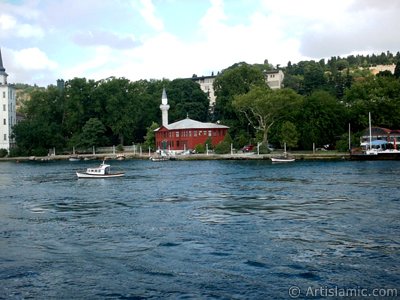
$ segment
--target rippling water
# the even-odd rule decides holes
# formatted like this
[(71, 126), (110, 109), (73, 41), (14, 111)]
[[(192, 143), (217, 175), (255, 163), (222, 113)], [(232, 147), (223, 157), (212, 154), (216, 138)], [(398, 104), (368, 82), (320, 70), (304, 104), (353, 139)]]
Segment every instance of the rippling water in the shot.
[(0, 299), (144, 299), (148, 298), (193, 299), (252, 299), (289, 298), (288, 289), (293, 286), (299, 287), (303, 298), (309, 287), (323, 287), (400, 288), (400, 198), (399, 194), (400, 162), (297, 162), (290, 164), (272, 164), (266, 161), (174, 161), (164, 162), (136, 161), (114, 161), (111, 166), (127, 171), (124, 178), (89, 180), (77, 180), (74, 171), (98, 164), (96, 162), (0, 163)]

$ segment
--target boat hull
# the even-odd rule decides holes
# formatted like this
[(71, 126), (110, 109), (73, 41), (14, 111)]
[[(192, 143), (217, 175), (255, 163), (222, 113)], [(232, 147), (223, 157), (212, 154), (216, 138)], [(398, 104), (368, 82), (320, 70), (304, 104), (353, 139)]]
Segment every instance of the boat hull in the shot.
[(376, 160), (400, 160), (400, 152), (389, 153), (387, 151), (386, 153), (368, 154), (351, 154), (350, 157), (351, 160), (357, 160), (361, 161), (367, 160), (371, 161)]
[(105, 174), (91, 174), (79, 172), (76, 172), (78, 179), (82, 178), (89, 179), (99, 179), (110, 178), (121, 177), (125, 175), (125, 173), (121, 173)]
[(293, 162), (296, 160), (293, 158), (276, 158), (272, 157), (271, 160), (273, 162)]
[(154, 162), (167, 161), (171, 159), (168, 157), (151, 157), (150, 160)]

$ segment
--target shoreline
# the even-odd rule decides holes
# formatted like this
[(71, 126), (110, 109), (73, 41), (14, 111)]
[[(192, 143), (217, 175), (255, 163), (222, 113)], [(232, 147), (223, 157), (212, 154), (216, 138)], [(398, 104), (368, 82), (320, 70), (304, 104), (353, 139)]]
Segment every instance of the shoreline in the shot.
[[(173, 156), (174, 160), (270, 160), (271, 157), (278, 156), (282, 154), (281, 152), (274, 152), (276, 153), (264, 154), (247, 153), (227, 154), (201, 154), (179, 155)], [(315, 153), (299, 152), (291, 152), (289, 155), (297, 160), (349, 160), (350, 156), (349, 153), (341, 152), (319, 152)], [(100, 160), (117, 160), (119, 155), (123, 155), (125, 160), (147, 160), (152, 156), (147, 153), (142, 155), (135, 153), (124, 152), (122, 153), (116, 153), (86, 154), (78, 155), (81, 161)], [(12, 161), (17, 162), (43, 162), (69, 160), (72, 155), (55, 155), (53, 156), (41, 156), (19, 157), (12, 157), (0, 158), (0, 162)]]

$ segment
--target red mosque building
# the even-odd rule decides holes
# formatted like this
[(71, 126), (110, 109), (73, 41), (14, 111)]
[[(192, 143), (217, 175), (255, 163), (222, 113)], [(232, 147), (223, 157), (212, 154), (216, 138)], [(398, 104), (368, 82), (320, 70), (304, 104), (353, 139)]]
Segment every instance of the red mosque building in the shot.
[(205, 123), (187, 118), (168, 125), (168, 112), (169, 106), (165, 90), (164, 88), (162, 96), (162, 103), (160, 106), (162, 113), (162, 126), (156, 129), (155, 132), (156, 147), (159, 149), (180, 150), (194, 149), (198, 144), (204, 144), (210, 138), (213, 146), (215, 146), (224, 139), (229, 127), (223, 125), (211, 123)]

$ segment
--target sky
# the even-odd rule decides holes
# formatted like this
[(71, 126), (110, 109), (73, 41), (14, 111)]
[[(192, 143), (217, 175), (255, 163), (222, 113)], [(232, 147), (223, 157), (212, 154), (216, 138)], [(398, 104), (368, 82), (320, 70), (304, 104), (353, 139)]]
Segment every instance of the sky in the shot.
[(110, 77), (123, 77), (133, 81), (139, 80), (188, 78), (195, 74), (199, 76), (214, 74), (238, 62), (263, 63), (266, 59), (274, 66), (286, 66), (289, 61), (293, 64), (303, 60), (318, 60), (338, 56), (377, 54), (388, 51), (396, 54), (400, 49), (400, 0), (153, 0), (0, 0), (0, 46), (4, 66), (9, 75), (8, 82), (34, 84), (45, 86), (56, 83), (57, 79), (69, 80), (77, 77), (98, 80)]

